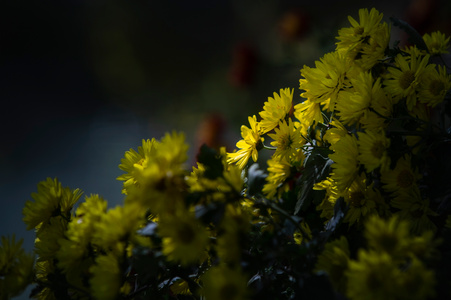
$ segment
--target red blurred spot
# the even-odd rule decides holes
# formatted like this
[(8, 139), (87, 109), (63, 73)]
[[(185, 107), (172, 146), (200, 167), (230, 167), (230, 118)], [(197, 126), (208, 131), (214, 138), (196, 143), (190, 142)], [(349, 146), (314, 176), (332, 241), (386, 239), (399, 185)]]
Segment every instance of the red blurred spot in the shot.
[(232, 62), (231, 67), (229, 73), (229, 80), (232, 85), (238, 87), (246, 87), (252, 84), (253, 80), (256, 62), (256, 58), (255, 51), (252, 47), (245, 43), (240, 43), (235, 46), (233, 51)]

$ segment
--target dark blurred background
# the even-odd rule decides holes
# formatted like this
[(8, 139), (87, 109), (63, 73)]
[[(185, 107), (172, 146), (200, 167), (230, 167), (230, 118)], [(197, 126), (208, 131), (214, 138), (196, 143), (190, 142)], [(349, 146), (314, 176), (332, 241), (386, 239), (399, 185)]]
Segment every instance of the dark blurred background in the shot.
[[(36, 184), (47, 177), (58, 177), (64, 186), (82, 189), (86, 195), (97, 193), (105, 197), (112, 207), (122, 203), (121, 183), (115, 179), (123, 172), (117, 167), (126, 150), (139, 147), (143, 138), (160, 138), (167, 132), (174, 130), (185, 132), (190, 148), (190, 165), (194, 164), (198, 146), (204, 142), (211, 146), (226, 145), (230, 151), (240, 136), (240, 126), (247, 123), (247, 115), (258, 114), (267, 98), (283, 87), (295, 88), (295, 97), (299, 96), (298, 85), (300, 70), (304, 64), (313, 66), (314, 61), (333, 49), (338, 29), (349, 24), (346, 16), (351, 15), (358, 20), (358, 8), (375, 7), (384, 14), (384, 19), (394, 16), (410, 22), (420, 33), (438, 30), (450, 35), (451, 2), (444, 0), (361, 1), (321, 1), (229, 0), (201, 1), (51, 0), (35, 1), (11, 0), (2, 2), (0, 9), (0, 100), (0, 142), (0, 235), (15, 235), (25, 239), (24, 246), (32, 250), (34, 233), (25, 231), (21, 212), (25, 202), (36, 189)], [(402, 39), (403, 35), (392, 28), (394, 38)]]

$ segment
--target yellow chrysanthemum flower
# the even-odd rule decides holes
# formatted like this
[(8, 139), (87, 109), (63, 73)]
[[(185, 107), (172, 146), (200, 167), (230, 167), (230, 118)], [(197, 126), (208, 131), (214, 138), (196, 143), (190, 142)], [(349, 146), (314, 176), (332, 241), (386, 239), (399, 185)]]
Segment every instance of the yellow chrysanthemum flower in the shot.
[(0, 299), (10, 299), (20, 294), (33, 280), (33, 270), (34, 258), (32, 254), (26, 253), (22, 247), (23, 239), (16, 241), (14, 234), (12, 237), (1, 236), (0, 255)]
[(350, 62), (342, 55), (337, 52), (326, 53), (320, 60), (315, 62), (315, 68), (304, 66), (301, 72), (300, 89), (304, 91), (301, 96), (317, 104), (323, 105), (325, 110), (333, 110), (338, 97), (339, 92), (345, 88), (350, 87), (349, 77), (352, 72)]
[(332, 284), (336, 290), (340, 292), (344, 292), (346, 287), (346, 276), (343, 276), (348, 268), (348, 266), (350, 259), (350, 252), (348, 242), (345, 236), (341, 236), (340, 238), (330, 242), (326, 243), (323, 251), (318, 256), (314, 271), (317, 272), (323, 271), (327, 273), (329, 277)]
[(300, 130), (295, 129), (292, 119), (289, 119), (288, 123), (284, 120), (279, 122), (279, 127), (275, 129), (275, 134), (268, 134), (268, 136), (274, 140), (271, 145), (277, 148), (274, 154), (274, 158), (279, 156), (284, 157), (289, 161), (292, 161), (298, 157), (298, 152), (302, 150), (300, 149), (305, 143), (305, 141), (301, 134)]
[(230, 153), (227, 154), (228, 158), (228, 163), (236, 163), (242, 170), (246, 166), (248, 161), (251, 156), (255, 163), (258, 158), (258, 152), (263, 146), (262, 142), (265, 140), (261, 136), (262, 132), (261, 131), (259, 121), (258, 123), (255, 115), (252, 117), (248, 117), (250, 128), (244, 125), (241, 126), (241, 135), (243, 139), (237, 142), (236, 147), (240, 149), (236, 152)]
[[(337, 103), (337, 108), (340, 121), (345, 124), (350, 125), (362, 125), (364, 126), (369, 125), (376, 126), (368, 121), (372, 113), (377, 116), (376, 112), (388, 117), (387, 110), (379, 109), (379, 111), (374, 108), (378, 106), (378, 103), (381, 103), (383, 108), (387, 107), (388, 100), (381, 84), (380, 77), (375, 82), (370, 72), (364, 72), (354, 79), (352, 81), (354, 88), (350, 90), (343, 91), (339, 101)], [(382, 124), (386, 121), (382, 119), (382, 122), (378, 122), (378, 124)]]
[(429, 76), (435, 67), (433, 64), (428, 64), (430, 56), (428, 55), (421, 55), (415, 47), (411, 52), (410, 56), (406, 57), (401, 54), (398, 54), (395, 59), (395, 67), (389, 67), (387, 77), (384, 83), (387, 93), (391, 94), (396, 102), (405, 97), (408, 110), (412, 110), (417, 101), (417, 95), (418, 87), (421, 81)]
[(429, 106), (434, 107), (439, 104), (444, 100), (446, 94), (451, 88), (451, 74), (447, 74), (446, 67), (444, 66), (437, 66), (438, 70), (434, 68), (429, 74), (429, 75), (422, 80), (419, 87), (419, 101), (428, 105)]
[(450, 43), (450, 39), (449, 35), (448, 37), (444, 34), (439, 31), (437, 31), (430, 34), (427, 33), (423, 35), (423, 39), (431, 55), (445, 54), (449, 53)]
[(344, 127), (342, 123), (336, 119), (333, 119), (330, 123), (331, 127), (327, 130), (323, 137), (324, 141), (325, 141), (330, 144), (330, 149), (333, 150), (336, 143), (337, 142), (344, 136), (348, 134), (348, 130)]
[(223, 264), (215, 266), (208, 270), (202, 277), (203, 287), (200, 294), (204, 295), (206, 300), (242, 300), (250, 298), (249, 291), (247, 286), (248, 278), (238, 267), (233, 268)]
[(279, 94), (274, 92), (274, 98), (268, 96), (268, 101), (264, 103), (263, 111), (259, 113), (262, 119), (260, 125), (263, 134), (268, 132), (277, 127), (280, 121), (285, 119), (292, 109), (293, 89), (285, 88), (280, 90)]
[(405, 259), (411, 241), (410, 236), (410, 227), (408, 222), (404, 220), (400, 220), (397, 216), (393, 216), (389, 219), (385, 220), (374, 214), (373, 216), (369, 217), (365, 225), (364, 235), (367, 241), (369, 248), (375, 251), (382, 251), (387, 253), (394, 258)]
[(162, 250), (169, 260), (179, 262), (183, 265), (188, 265), (199, 262), (202, 256), (204, 256), (208, 242), (208, 236), (206, 230), (194, 216), (184, 209), (180, 208), (176, 210), (175, 215), (165, 215), (161, 217), (158, 228), (158, 232), (162, 239), (163, 248)]
[(352, 300), (371, 300), (396, 299), (395, 295), (402, 292), (398, 290), (402, 283), (401, 278), (401, 272), (389, 254), (381, 252), (358, 250), (358, 261), (350, 261), (348, 270), (346, 274), (348, 281), (346, 295)]
[(161, 141), (156, 141), (155, 139), (142, 141), (142, 146), (138, 147), (138, 152), (131, 149), (125, 153), (125, 158), (121, 160), (121, 164), (119, 167), (127, 173), (120, 176), (116, 179), (124, 181), (124, 186), (123, 193), (129, 194), (130, 190), (135, 190), (143, 184), (143, 180), (148, 184), (149, 174), (158, 174), (158, 176), (153, 176), (154, 181), (158, 182), (164, 179), (168, 174), (170, 178), (183, 174), (184, 176), (185, 168), (184, 164), (188, 158), (187, 154), (188, 146), (185, 142), (185, 137), (183, 133), (179, 133), (175, 132), (165, 134)]
[(186, 171), (184, 165), (187, 159), (187, 154), (188, 146), (185, 142), (185, 134), (174, 132), (171, 134), (167, 133), (158, 143), (151, 156), (146, 159), (142, 165), (135, 164), (134, 178), (137, 183), (127, 187), (127, 198), (124, 202), (139, 205), (143, 211), (150, 209), (152, 214), (158, 214), (172, 209), (176, 202), (179, 202), (186, 185), (185, 181)]
[(124, 181), (124, 186), (123, 193), (126, 193), (126, 189), (129, 185), (133, 185), (137, 183), (137, 182), (134, 176), (135, 169), (137, 165), (142, 166), (151, 156), (155, 155), (156, 148), (158, 143), (154, 138), (151, 140), (142, 140), (142, 146), (138, 146), (138, 152), (133, 149), (125, 152), (124, 156), (121, 160), (121, 164), (119, 166), (120, 169), (126, 172), (126, 173), (119, 176), (116, 180)]
[(123, 206), (118, 206), (109, 210), (100, 216), (100, 220), (94, 224), (92, 236), (92, 243), (96, 245), (105, 251), (112, 251), (117, 254), (124, 252), (124, 242), (131, 240), (136, 236), (136, 232), (145, 220), (144, 215), (146, 212), (142, 210), (140, 206), (131, 203), (127, 203)]
[(334, 148), (334, 153), (330, 154), (329, 158), (335, 162), (332, 165), (333, 173), (331, 177), (335, 182), (337, 186), (339, 191), (343, 191), (350, 186), (358, 174), (359, 164), (358, 158), (359, 154), (359, 151), (357, 143), (357, 139), (353, 136), (349, 135), (344, 135), (339, 141), (335, 143)]
[(107, 201), (98, 195), (92, 195), (85, 198), (85, 202), (81, 203), (77, 209), (75, 218), (68, 224), (68, 228), (65, 234), (65, 238), (59, 240), (60, 249), (57, 253), (58, 265), (66, 274), (73, 273), (82, 265), (84, 259), (88, 256), (90, 251), (96, 250), (93, 244), (91, 244), (95, 226), (101, 219), (103, 214), (105, 214), (107, 210)]
[(365, 174), (360, 175), (362, 176), (358, 176), (346, 191), (342, 192), (341, 194), (344, 198), (345, 202), (349, 205), (349, 208), (345, 215), (344, 222), (349, 223), (349, 227), (355, 223), (359, 223), (370, 215), (377, 214), (377, 202), (381, 202), (382, 198), (380, 194), (377, 190), (373, 188), (374, 182), (367, 186), (367, 182)]
[(23, 220), (27, 226), (27, 230), (35, 228), (44, 223), (49, 221), (51, 217), (60, 215), (66, 218), (70, 218), (71, 211), (73, 207), (78, 200), (82, 193), (79, 189), (72, 190), (67, 187), (63, 188), (60, 182), (56, 179), (47, 178), (47, 180), (39, 183), (37, 187), (37, 193), (32, 193), (33, 202), (28, 200), (25, 204), (23, 211), (24, 216)]
[(392, 207), (399, 209), (401, 210), (396, 213), (401, 219), (409, 221), (411, 225), (411, 232), (417, 234), (421, 234), (425, 231), (431, 231), (435, 232), (437, 228), (435, 224), (431, 221), (430, 216), (437, 216), (437, 213), (433, 211), (430, 207), (428, 199), (424, 199), (421, 195), (421, 193), (417, 185), (415, 185), (405, 193), (399, 195), (392, 199), (390, 203)]
[[(313, 190), (325, 190), (326, 192), (325, 198), (322, 201), (317, 207), (316, 209), (321, 211), (320, 217), (326, 219), (325, 224), (334, 216), (334, 207), (336, 202), (340, 196), (339, 191), (336, 184), (334, 180), (330, 178), (330, 177), (320, 182), (313, 185)], [(333, 176), (333, 174), (330, 175)]]
[(294, 112), (294, 116), (302, 123), (300, 123), (303, 128), (307, 128), (311, 126), (315, 123), (320, 123), (324, 122), (323, 116), (320, 104), (308, 99), (294, 106), (295, 111)]
[(423, 300), (430, 299), (435, 296), (435, 284), (436, 286), (435, 271), (427, 269), (423, 262), (415, 257), (413, 257), (407, 268), (403, 273), (401, 285), (399, 291), (402, 291), (402, 295), (398, 299), (413, 300)]
[(379, 77), (375, 83), (374, 82), (372, 93), (372, 98), (370, 107), (366, 114), (358, 121), (361, 123), (362, 127), (368, 130), (378, 130), (387, 127), (389, 124), (389, 119), (393, 114), (393, 101), (391, 95), (387, 95), (382, 87), (379, 83)]
[(217, 239), (216, 250), (221, 261), (227, 263), (239, 263), (241, 256), (242, 250), (244, 247), (244, 243), (246, 234), (250, 228), (250, 217), (247, 210), (235, 205), (229, 204), (226, 207), (225, 214), (221, 222), (219, 232)]
[(389, 148), (390, 144), (390, 139), (386, 138), (384, 132), (380, 131), (369, 131), (361, 132), (358, 135), (359, 154), (358, 158), (360, 163), (364, 165), (368, 173), (379, 167), (383, 170), (387, 169), (390, 163), (390, 159), (387, 153), (387, 149)]
[(398, 195), (402, 194), (407, 192), (415, 186), (417, 181), (422, 177), (419, 173), (417, 168), (413, 169), (411, 165), (411, 155), (407, 155), (402, 157), (398, 160), (394, 169), (386, 169), (381, 172), (381, 179), (385, 191)]
[(92, 275), (90, 279), (91, 292), (94, 298), (98, 300), (110, 300), (117, 299), (119, 295), (121, 286), (122, 285), (121, 278), (122, 276), (120, 266), (118, 259), (114, 254), (110, 252), (105, 255), (99, 255), (95, 260), (95, 264), (91, 266), (90, 271)]
[(378, 60), (383, 58), (386, 47), (387, 48), (390, 37), (390, 30), (387, 23), (381, 23), (383, 15), (373, 8), (369, 12), (367, 8), (359, 10), (359, 23), (349, 15), (348, 19), (352, 26), (352, 27), (343, 28), (338, 31), (338, 38), (339, 42), (336, 43), (338, 52), (342, 53), (352, 60), (354, 60), (360, 64), (365, 70), (367, 70), (374, 66)]
[(266, 182), (263, 187), (262, 192), (266, 195), (268, 199), (272, 199), (275, 195), (284, 191), (289, 187), (284, 184), (291, 173), (291, 165), (285, 157), (273, 157), (267, 161), (268, 166), (267, 170), (269, 174), (266, 178)]
[(49, 222), (42, 225), (36, 233), (35, 247), (35, 251), (38, 256), (38, 260), (41, 261), (50, 260), (54, 259), (56, 254), (60, 248), (59, 240), (63, 238), (67, 229), (68, 222), (60, 216), (51, 218)]

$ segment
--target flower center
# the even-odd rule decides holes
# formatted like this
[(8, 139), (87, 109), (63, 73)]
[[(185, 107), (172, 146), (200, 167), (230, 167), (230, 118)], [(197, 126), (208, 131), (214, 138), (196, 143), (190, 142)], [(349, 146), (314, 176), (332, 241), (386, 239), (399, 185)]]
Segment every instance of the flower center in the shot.
[(355, 27), (354, 30), (354, 34), (355, 36), (362, 35), (364, 32), (364, 28), (362, 27)]
[(281, 136), (280, 140), (279, 141), (279, 148), (284, 149), (282, 150), (290, 149), (293, 142), (290, 135), (288, 134), (289, 135), (285, 135)]
[(430, 92), (435, 96), (437, 96), (441, 94), (444, 91), (445, 87), (443, 82), (438, 80), (432, 80), (429, 87)]
[(364, 195), (362, 191), (357, 191), (355, 192), (351, 192), (349, 196), (350, 204), (355, 207), (362, 207), (363, 205)]
[(397, 185), (400, 187), (405, 189), (411, 187), (414, 181), (414, 175), (408, 170), (403, 170), (398, 174), (397, 179)]
[(371, 152), (373, 156), (379, 159), (381, 159), (385, 150), (384, 143), (383, 145), (382, 141), (377, 141), (372, 145), (371, 150)]
[(195, 234), (195, 233), (192, 227), (188, 224), (183, 224), (185, 225), (181, 225), (177, 232), (178, 237), (183, 244), (189, 244), (194, 240)]
[(400, 87), (405, 90), (405, 89), (409, 88), (415, 79), (415, 73), (412, 71), (408, 70), (404, 72), (403, 73), (399, 80)]

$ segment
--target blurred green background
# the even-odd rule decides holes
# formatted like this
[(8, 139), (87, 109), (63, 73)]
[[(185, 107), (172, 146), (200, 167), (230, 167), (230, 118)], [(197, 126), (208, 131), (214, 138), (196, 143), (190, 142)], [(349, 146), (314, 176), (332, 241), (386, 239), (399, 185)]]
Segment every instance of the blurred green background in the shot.
[[(240, 137), (240, 126), (247, 123), (247, 116), (258, 113), (269, 96), (285, 87), (295, 88), (295, 97), (299, 97), (298, 82), (303, 64), (313, 66), (315, 61), (333, 49), (338, 29), (349, 25), (347, 15), (358, 18), (358, 8), (375, 7), (384, 14), (385, 22), (391, 15), (407, 21), (421, 33), (438, 30), (451, 35), (451, 2), (444, 0), (359, 1), (303, 1), (247, 0), (181, 1), (104, 0), (26, 1), (2, 1), (0, 9), (1, 34), (0, 47), (1, 92), (0, 203), (1, 207), (0, 234), (25, 238), (24, 246), (32, 250), (34, 233), (26, 231), (21, 212), (25, 202), (36, 189), (36, 184), (47, 177), (58, 177), (64, 186), (82, 189), (86, 195), (97, 193), (105, 197), (112, 207), (122, 203), (121, 183), (115, 179), (123, 172), (117, 168), (125, 151), (139, 146), (143, 138), (162, 137), (166, 131), (184, 131), (190, 146), (188, 167), (193, 166), (198, 147), (204, 142), (211, 146), (226, 145), (231, 151)], [(405, 39), (402, 33), (392, 28), (394, 39)]]

